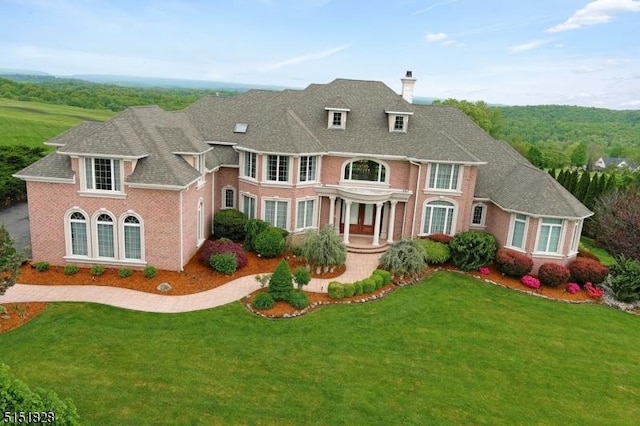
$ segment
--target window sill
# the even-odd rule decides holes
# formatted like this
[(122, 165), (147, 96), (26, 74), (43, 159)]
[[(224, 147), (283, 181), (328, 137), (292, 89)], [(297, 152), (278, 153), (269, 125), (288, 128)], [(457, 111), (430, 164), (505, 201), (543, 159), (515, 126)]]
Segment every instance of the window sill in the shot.
[(242, 175), (238, 177), (240, 178), (239, 179), (244, 181), (254, 183), (258, 183), (258, 181), (256, 178), (248, 176)]
[(514, 246), (505, 245), (504, 247), (507, 249), (513, 250), (521, 253), (525, 253), (526, 255), (526, 250), (522, 248)]
[(267, 187), (271, 186), (272, 187), (285, 187), (292, 188), (293, 184), (291, 182), (287, 182), (267, 181), (263, 181), (261, 184), (262, 186)]
[(532, 252), (532, 257), (537, 258), (544, 258), (563, 259), (564, 257), (565, 256), (561, 254), (556, 252), (534, 252), (533, 254)]
[(69, 262), (83, 263), (92, 264), (113, 265), (130, 266), (146, 266), (146, 262), (142, 260), (135, 260), (119, 259), (95, 258), (76, 256), (64, 256), (63, 259)]
[(387, 182), (368, 181), (356, 180), (343, 180), (345, 179), (339, 181), (339, 185), (355, 187), (359, 186), (364, 187), (385, 188), (389, 188), (390, 184)]
[(78, 192), (79, 196), (84, 197), (106, 198), (121, 199), (126, 199), (126, 193), (121, 192), (99, 191), (101, 192), (93, 191), (83, 191)]
[(423, 194), (440, 194), (455, 195), (460, 196), (463, 194), (461, 190), (457, 190), (439, 189), (429, 188), (423, 190)]

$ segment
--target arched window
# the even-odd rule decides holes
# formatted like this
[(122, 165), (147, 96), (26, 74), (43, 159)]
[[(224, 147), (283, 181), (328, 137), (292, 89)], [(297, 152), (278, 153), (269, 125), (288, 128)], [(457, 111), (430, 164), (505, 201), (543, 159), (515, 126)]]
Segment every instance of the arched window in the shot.
[(114, 234), (114, 228), (113, 219), (108, 213), (103, 213), (98, 216), (96, 221), (97, 237), (97, 245), (98, 257), (104, 257), (113, 258), (115, 257)]
[(89, 256), (88, 247), (87, 219), (83, 213), (75, 211), (70, 214), (69, 219), (71, 238), (71, 254), (75, 256)]
[(437, 201), (431, 201), (426, 203), (424, 212), (423, 233), (430, 234), (442, 233), (452, 235), (453, 223), (455, 209), (455, 205), (452, 202), (436, 200)]
[(136, 217), (132, 215), (124, 217), (123, 225), (124, 245), (124, 255), (125, 259), (129, 259), (142, 260), (142, 249), (141, 226), (140, 220)]
[(343, 177), (344, 180), (351, 180), (375, 182), (386, 182), (386, 167), (382, 164), (372, 160), (361, 159), (359, 160), (353, 161), (345, 165)]

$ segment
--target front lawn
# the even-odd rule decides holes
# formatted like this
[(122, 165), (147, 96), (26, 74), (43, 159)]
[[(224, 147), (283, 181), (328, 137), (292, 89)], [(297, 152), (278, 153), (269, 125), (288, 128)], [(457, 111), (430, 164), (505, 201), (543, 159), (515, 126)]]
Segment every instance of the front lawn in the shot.
[(30, 323), (0, 336), (1, 360), (11, 367), (14, 375), (33, 387), (42, 386), (74, 400), (83, 421), (88, 424), (393, 424), (634, 424), (640, 415), (640, 349), (638, 317), (596, 305), (574, 305), (545, 300), (484, 283), (462, 274), (439, 272), (418, 285), (400, 289), (379, 302), (326, 307), (296, 320), (267, 320), (253, 316), (238, 303), (210, 310), (183, 314), (155, 314), (134, 312), (94, 304), (55, 303)]

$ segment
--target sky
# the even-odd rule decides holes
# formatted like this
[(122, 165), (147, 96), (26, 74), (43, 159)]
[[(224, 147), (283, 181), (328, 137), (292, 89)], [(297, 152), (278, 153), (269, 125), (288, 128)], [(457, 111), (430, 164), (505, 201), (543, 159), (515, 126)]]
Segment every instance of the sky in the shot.
[(401, 78), (408, 69), (414, 72), (416, 96), (460, 99), (510, 105), (564, 104), (619, 109), (640, 109), (640, 0), (242, 0), (0, 0), (0, 68), (43, 71), (53, 75), (108, 74), (218, 81), (303, 88), (312, 83), (326, 83), (338, 78), (382, 81), (398, 92)]

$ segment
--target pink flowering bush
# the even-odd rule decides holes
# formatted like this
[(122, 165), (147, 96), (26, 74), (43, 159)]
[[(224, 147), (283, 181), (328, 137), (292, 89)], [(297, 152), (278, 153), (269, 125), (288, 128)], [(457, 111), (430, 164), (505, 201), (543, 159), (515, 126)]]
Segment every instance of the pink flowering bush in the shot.
[(604, 293), (604, 291), (598, 287), (593, 285), (590, 281), (585, 284), (585, 288), (592, 299), (598, 299), (602, 297)]
[(526, 275), (522, 277), (521, 282), (526, 286), (533, 289), (539, 289), (540, 287), (540, 281), (536, 278), (529, 275)]
[(482, 275), (486, 275), (490, 274), (490, 269), (487, 267), (483, 267), (479, 268), (479, 273)]
[(576, 294), (579, 290), (580, 292), (580, 286), (576, 283), (569, 283), (567, 287), (566, 286), (566, 291), (571, 294)]

